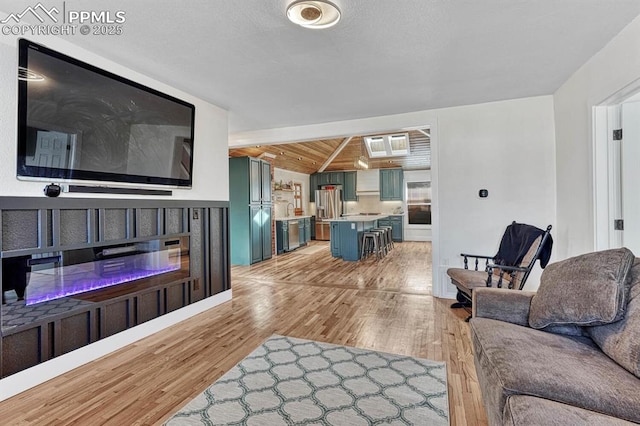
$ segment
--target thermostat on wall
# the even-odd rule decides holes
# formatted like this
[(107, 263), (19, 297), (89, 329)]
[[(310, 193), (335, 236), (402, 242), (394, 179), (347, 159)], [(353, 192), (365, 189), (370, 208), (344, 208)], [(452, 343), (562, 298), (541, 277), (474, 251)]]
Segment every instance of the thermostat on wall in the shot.
[(480, 198), (487, 198), (488, 196), (488, 190), (486, 189), (480, 189), (478, 194)]

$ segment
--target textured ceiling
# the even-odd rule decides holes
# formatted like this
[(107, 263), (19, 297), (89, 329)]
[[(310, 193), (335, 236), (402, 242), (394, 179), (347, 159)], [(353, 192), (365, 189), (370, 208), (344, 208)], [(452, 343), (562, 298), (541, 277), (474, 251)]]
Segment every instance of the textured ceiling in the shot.
[[(337, 26), (327, 30), (309, 30), (293, 25), (284, 17), (288, 0), (192, 0), (183, 2), (164, 0), (66, 0), (66, 9), (126, 11), (124, 34), (117, 36), (74, 35), (69, 37), (73, 43), (230, 110), (230, 132), (310, 124), (531, 96), (551, 94), (574, 72), (640, 13), (640, 0), (336, 0), (344, 17)], [(19, 11), (34, 1), (0, 1), (0, 10), (7, 12)]]

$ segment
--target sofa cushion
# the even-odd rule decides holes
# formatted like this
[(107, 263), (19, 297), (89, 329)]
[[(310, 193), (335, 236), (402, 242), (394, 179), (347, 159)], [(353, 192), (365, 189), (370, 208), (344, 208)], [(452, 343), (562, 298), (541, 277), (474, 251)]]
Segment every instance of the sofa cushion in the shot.
[(515, 395), (508, 398), (505, 407), (503, 417), (503, 422), (504, 426), (537, 426), (541, 425), (550, 426), (584, 425), (587, 426), (631, 426), (636, 424), (617, 418), (601, 414), (573, 406), (545, 399), (523, 395)]
[(631, 277), (629, 281), (628, 296), (628, 303), (625, 316), (621, 321), (610, 324), (592, 327), (585, 327), (586, 331), (604, 352), (629, 371), (640, 378), (640, 258), (636, 258), (630, 273)]
[(631, 421), (640, 422), (640, 380), (609, 358), (589, 338), (559, 335), (486, 318), (472, 318), (471, 325), (475, 364), (490, 424), (501, 424), (506, 398), (511, 395), (520, 394), (541, 397)]
[(625, 286), (628, 274), (634, 260), (633, 252), (624, 248), (585, 254), (549, 265), (543, 272), (539, 288), (531, 303), (529, 322), (530, 326), (538, 329), (553, 325), (565, 325), (569, 324), (582, 326), (606, 324), (620, 320), (624, 314), (626, 305), (625, 294)]

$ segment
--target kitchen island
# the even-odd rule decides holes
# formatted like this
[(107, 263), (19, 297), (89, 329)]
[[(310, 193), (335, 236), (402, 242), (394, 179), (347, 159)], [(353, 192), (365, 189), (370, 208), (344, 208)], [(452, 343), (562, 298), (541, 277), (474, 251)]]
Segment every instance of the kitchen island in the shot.
[(359, 261), (362, 244), (362, 234), (366, 231), (377, 227), (377, 220), (388, 218), (390, 215), (379, 214), (377, 215), (352, 215), (334, 219), (326, 219), (325, 222), (330, 222), (331, 226), (330, 244), (332, 256), (341, 258), (346, 261)]

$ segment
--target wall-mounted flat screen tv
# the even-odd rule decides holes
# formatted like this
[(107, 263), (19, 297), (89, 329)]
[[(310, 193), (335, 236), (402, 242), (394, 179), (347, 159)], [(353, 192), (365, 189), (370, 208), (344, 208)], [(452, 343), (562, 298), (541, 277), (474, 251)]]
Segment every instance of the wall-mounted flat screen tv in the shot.
[(18, 109), (19, 114), (17, 176), (22, 179), (61, 180), (67, 181), (82, 180), (191, 187), (192, 176), (195, 106), (191, 104), (37, 44), (22, 38), (19, 42), (19, 86)]

